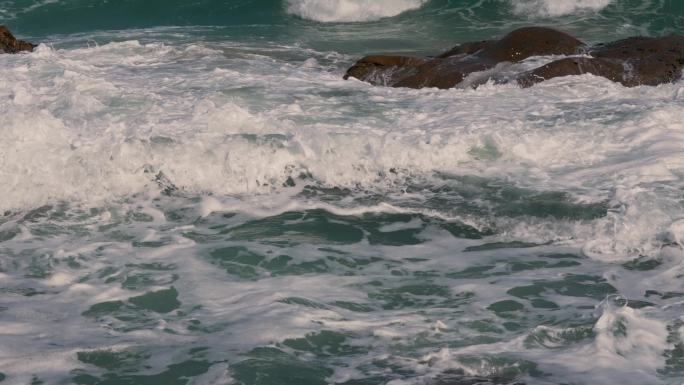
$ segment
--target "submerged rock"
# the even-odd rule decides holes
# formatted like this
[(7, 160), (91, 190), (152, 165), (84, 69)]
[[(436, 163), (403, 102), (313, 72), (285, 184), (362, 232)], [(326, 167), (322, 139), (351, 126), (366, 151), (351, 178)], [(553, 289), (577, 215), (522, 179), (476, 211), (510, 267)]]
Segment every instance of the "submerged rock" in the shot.
[(17, 53), (23, 51), (33, 51), (35, 45), (31, 43), (16, 39), (8, 29), (4, 26), (0, 26), (0, 53), (11, 53), (9, 54)]
[(495, 79), (498, 83), (513, 81), (525, 87), (556, 77), (589, 73), (604, 77), (629, 87), (640, 85), (654, 85), (680, 80), (684, 66), (684, 35), (672, 35), (658, 38), (636, 37), (590, 47), (581, 41), (565, 33), (546, 27), (526, 27), (515, 30), (499, 40), (474, 42), (462, 44), (436, 57), (427, 59), (402, 56), (368, 56), (361, 59), (346, 72), (345, 79), (352, 77), (377, 85), (414, 88), (435, 87), (443, 89), (466, 85), (464, 81), (471, 74), (491, 70), (503, 63), (517, 63), (534, 56), (564, 55), (569, 57), (556, 60), (534, 69), (503, 79)]

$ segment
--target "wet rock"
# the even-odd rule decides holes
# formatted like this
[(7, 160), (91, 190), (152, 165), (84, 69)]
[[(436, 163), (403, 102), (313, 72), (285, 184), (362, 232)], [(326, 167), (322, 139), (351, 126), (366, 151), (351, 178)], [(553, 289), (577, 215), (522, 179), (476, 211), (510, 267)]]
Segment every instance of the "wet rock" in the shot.
[(462, 82), (469, 74), (493, 68), (501, 62), (518, 62), (532, 56), (570, 54), (576, 54), (585, 44), (566, 33), (543, 27), (527, 27), (514, 30), (499, 41), (482, 41), (462, 44), (432, 59), (423, 59), (400, 56), (366, 56), (348, 70), (345, 79), (352, 77), (377, 85), (398, 87), (421, 88), (426, 87), (451, 88)]
[(496, 63), (505, 61), (514, 62), (518, 62), (532, 56), (555, 55), (570, 55), (578, 53), (585, 45), (583, 42), (563, 32), (549, 28), (541, 27), (524, 27), (516, 30), (510, 33), (500, 40), (488, 45), (476, 54), (476, 57)]
[(461, 57), (473, 54), (483, 49), (491, 46), (495, 42), (491, 41), (480, 41), (478, 42), (472, 42), (461, 44), (442, 54), (436, 57), (442, 59), (456, 56)]
[(9, 54), (17, 53), (23, 51), (33, 51), (35, 45), (31, 43), (20, 40), (17, 40), (5, 26), (0, 26), (0, 53), (11, 53)]
[(518, 83), (524, 86), (530, 86), (541, 81), (561, 76), (576, 75), (588, 73), (604, 77), (628, 87), (643, 85), (655, 85), (672, 82), (681, 78), (684, 67), (684, 35), (671, 35), (659, 38), (645, 37), (634, 37), (610, 43), (596, 45), (588, 50), (589, 57), (566, 58), (548, 64), (524, 74), (518, 78)]
[(487, 40), (462, 44), (436, 57), (427, 59), (402, 56), (367, 56), (359, 61), (346, 72), (345, 79), (352, 77), (377, 85), (414, 88), (433, 87), (444, 89), (471, 84), (463, 81), (472, 73), (483, 73), (487, 76), (495, 76), (485, 73), (504, 63), (517, 63), (534, 56), (549, 56), (558, 55), (569, 56), (505, 79), (494, 79), (499, 82), (515, 81), (523, 87), (528, 87), (545, 80), (562, 76), (586, 74), (601, 76), (630, 87), (640, 85), (655, 85), (674, 81), (682, 77), (684, 66), (684, 36), (674, 35), (658, 38), (636, 37), (590, 47), (570, 35), (550, 28), (540, 27), (526, 27), (515, 30), (496, 42)]
[(620, 63), (616, 63), (600, 59), (584, 57), (576, 57), (574, 58), (566, 58), (552, 62), (530, 71), (524, 73), (517, 78), (517, 82), (523, 87), (529, 87), (542, 81), (557, 77), (573, 75), (590, 74), (605, 77), (613, 81), (618, 82), (622, 81), (622, 75), (624, 68)]
[(620, 63), (624, 68), (620, 82), (625, 86), (648, 85), (656, 85), (675, 81), (681, 78), (684, 67), (684, 35), (672, 35), (658, 38), (646, 37), (634, 37), (595, 47), (590, 51), (591, 56), (614, 63)]
[(399, 56), (373, 55), (375, 56), (367, 56), (361, 59), (351, 68), (347, 72), (344, 77), (345, 80), (351, 77), (361, 79), (375, 85), (393, 86), (397, 81), (417, 73), (416, 69), (428, 62), (428, 60), (419, 58)]
[(422, 88), (427, 87), (434, 87), (444, 89), (451, 88), (462, 82), (469, 73), (486, 70), (488, 66), (481, 62), (461, 63), (455, 64), (453, 59), (446, 59), (441, 61), (434, 60), (416, 69), (415, 73), (401, 79), (394, 84), (395, 87)]

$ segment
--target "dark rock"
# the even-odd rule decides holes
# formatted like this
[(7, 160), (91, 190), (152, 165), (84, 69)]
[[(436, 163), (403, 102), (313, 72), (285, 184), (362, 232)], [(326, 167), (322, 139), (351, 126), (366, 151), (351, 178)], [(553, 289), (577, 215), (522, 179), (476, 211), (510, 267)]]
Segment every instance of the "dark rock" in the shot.
[(17, 53), (23, 51), (33, 51), (35, 45), (31, 43), (20, 40), (17, 40), (5, 26), (0, 26), (0, 53), (11, 53), (9, 54)]
[(624, 68), (621, 83), (626, 86), (647, 85), (655, 85), (675, 81), (681, 78), (684, 67), (684, 35), (672, 35), (658, 38), (640, 37), (630, 38), (595, 47), (590, 52), (594, 57), (615, 63), (621, 63)]
[(576, 75), (588, 73), (604, 77), (628, 87), (643, 85), (655, 85), (672, 82), (681, 78), (684, 67), (684, 35), (671, 35), (659, 38), (641, 37), (634, 37), (610, 43), (596, 45), (587, 51), (592, 57), (580, 57), (563, 59), (553, 62), (524, 74), (518, 78), (518, 83), (524, 86), (530, 86), (541, 81), (561, 76)]
[(425, 87), (451, 88), (462, 82), (468, 74), (490, 69), (502, 62), (518, 62), (532, 56), (546, 55), (575, 54), (584, 46), (582, 42), (565, 33), (544, 27), (526, 27), (514, 31), (497, 41), (485, 41), (466, 43), (453, 48), (431, 60), (399, 56), (367, 56), (358, 62), (347, 71), (345, 78), (353, 77), (373, 84), (397, 87), (421, 88)]
[[(396, 56), (367, 56), (359, 61), (346, 72), (345, 79), (352, 77), (377, 85), (414, 88), (433, 87), (445, 89), (469, 83), (464, 81), (470, 74), (489, 70), (501, 63), (516, 63), (533, 56), (547, 56), (556, 55), (575, 56), (557, 60), (532, 70), (517, 75), (511, 79), (496, 79), (498, 83), (514, 80), (523, 87), (528, 87), (542, 81), (561, 76), (591, 74), (604, 77), (627, 86), (652, 85), (676, 81), (681, 78), (684, 67), (684, 36), (674, 35), (658, 38), (636, 37), (589, 47), (579, 40), (565, 33), (544, 27), (528, 27), (515, 30), (497, 41), (482, 41), (461, 44), (442, 54), (430, 59)], [(583, 53), (590, 56), (577, 56)]]
[(586, 45), (577, 39), (565, 33), (550, 28), (540, 27), (524, 27), (516, 30), (510, 33), (500, 40), (488, 46), (476, 54), (479, 58), (486, 59), (496, 63), (505, 61), (514, 62), (518, 62), (532, 56), (555, 55), (570, 55), (578, 53), (578, 51)]
[(458, 59), (451, 57), (442, 60), (436, 59), (426, 63), (419, 67), (415, 68), (414, 73), (409, 76), (404, 77), (395, 82), (392, 86), (399, 87), (418, 88), (431, 87), (435, 87), (443, 89), (453, 88), (464, 80), (467, 75), (471, 73), (485, 70), (492, 67), (491, 63), (484, 61), (470, 61)]
[(573, 75), (590, 74), (605, 77), (613, 81), (617, 82), (621, 81), (624, 68), (621, 64), (601, 59), (584, 57), (575, 57), (573, 58), (566, 58), (552, 62), (533, 70), (524, 73), (517, 78), (517, 82), (523, 87), (529, 87), (542, 81), (557, 77)]
[(563, 32), (544, 27), (524, 27), (513, 31), (500, 40), (496, 41), (485, 41), (465, 43), (455, 47), (436, 58), (461, 57), (476, 54), (478, 58), (495, 62), (500, 62), (504, 61), (517, 62), (532, 56), (549, 55), (569, 55), (577, 53), (585, 44), (577, 39)]
[(345, 80), (352, 77), (366, 81), (374, 85), (392, 86), (399, 80), (415, 74), (417, 68), (428, 62), (426, 59), (400, 56), (392, 56), (377, 55), (373, 56), (367, 56), (361, 59), (352, 67), (347, 72), (344, 77)]
[(483, 49), (491, 46), (495, 42), (491, 41), (482, 41), (478, 42), (472, 42), (461, 44), (442, 54), (436, 57), (442, 59), (457, 56), (462, 57), (468, 55), (474, 54)]

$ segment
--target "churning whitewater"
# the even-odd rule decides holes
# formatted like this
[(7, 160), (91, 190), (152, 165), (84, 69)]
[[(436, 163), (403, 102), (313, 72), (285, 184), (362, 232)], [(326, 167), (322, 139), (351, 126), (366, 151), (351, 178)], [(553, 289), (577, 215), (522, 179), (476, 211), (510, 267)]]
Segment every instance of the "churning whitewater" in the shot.
[[(658, 36), (684, 32), (684, 4), (674, 0), (529, 1), (525, 0), (302, 0), (169, 2), (57, 0), (2, 0), (0, 18), (19, 38), (41, 44), (32, 52), (0, 57), (0, 384), (327, 385), (682, 384), (684, 372), (684, 82), (627, 88), (604, 78), (588, 75), (555, 78), (526, 89), (492, 83), (446, 90), (377, 87), (341, 76), (356, 60), (369, 53), (428, 55), (470, 41), (499, 38), (517, 27), (534, 24), (553, 26), (594, 44), (635, 35)], [(559, 57), (532, 57), (496, 72), (534, 68)]]

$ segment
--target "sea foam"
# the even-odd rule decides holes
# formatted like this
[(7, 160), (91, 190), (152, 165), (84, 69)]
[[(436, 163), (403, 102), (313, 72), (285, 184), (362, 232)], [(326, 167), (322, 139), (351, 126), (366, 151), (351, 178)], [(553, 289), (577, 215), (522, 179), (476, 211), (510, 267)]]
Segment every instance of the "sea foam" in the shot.
[[(1, 72), (0, 94), (6, 101), (0, 108), (7, 118), (1, 129), (2, 210), (32, 208), (60, 200), (96, 205), (134, 194), (159, 193), (159, 187), (180, 189), (184, 193), (240, 196), (264, 193), (289, 195), (284, 187), (304, 176), (306, 184), (388, 192), (417, 183), (426, 185), (445, 183), (433, 173), (476, 175), (493, 180), (514, 180), (518, 186), (539, 190), (572, 191), (573, 198), (583, 202), (611, 201), (609, 214), (585, 224), (498, 218), (498, 226), (516, 239), (540, 243), (550, 240), (575, 240), (586, 256), (603, 261), (625, 261), (636, 255), (659, 255), (659, 233), (667, 232), (682, 213), (677, 196), (651, 190), (659, 183), (676, 183), (681, 160), (680, 85), (626, 89), (607, 80), (588, 76), (557, 79), (526, 90), (511, 86), (484, 85), (476, 90), (388, 90), (340, 80), (339, 75), (316, 66), (266, 60), (252, 56), (240, 57), (240, 49), (227, 47), (228, 59), (209, 47), (145, 44), (132, 40), (93, 47), (58, 51), (42, 45), (31, 55), (12, 56)], [(226, 90), (250, 88), (276, 99), (252, 103), (244, 99), (222, 96)], [(177, 63), (195, 63), (191, 73), (175, 72)], [(306, 51), (323, 64), (326, 54)], [(606, 110), (623, 120), (615, 126)], [(370, 99), (375, 107), (367, 112), (361, 108)], [(330, 89), (343, 96), (310, 97), (326, 95)]]
[(427, 0), (392, 0), (379, 2), (370, 0), (288, 0), (287, 5), (288, 12), (302, 18), (322, 22), (361, 22), (377, 20), (383, 18), (396, 16), (406, 11), (420, 8)]
[(515, 14), (549, 17), (553, 17), (566, 15), (581, 11), (593, 11), (597, 12), (603, 9), (613, 2), (613, 0), (579, 0), (575, 1), (559, 0), (511, 0)]

